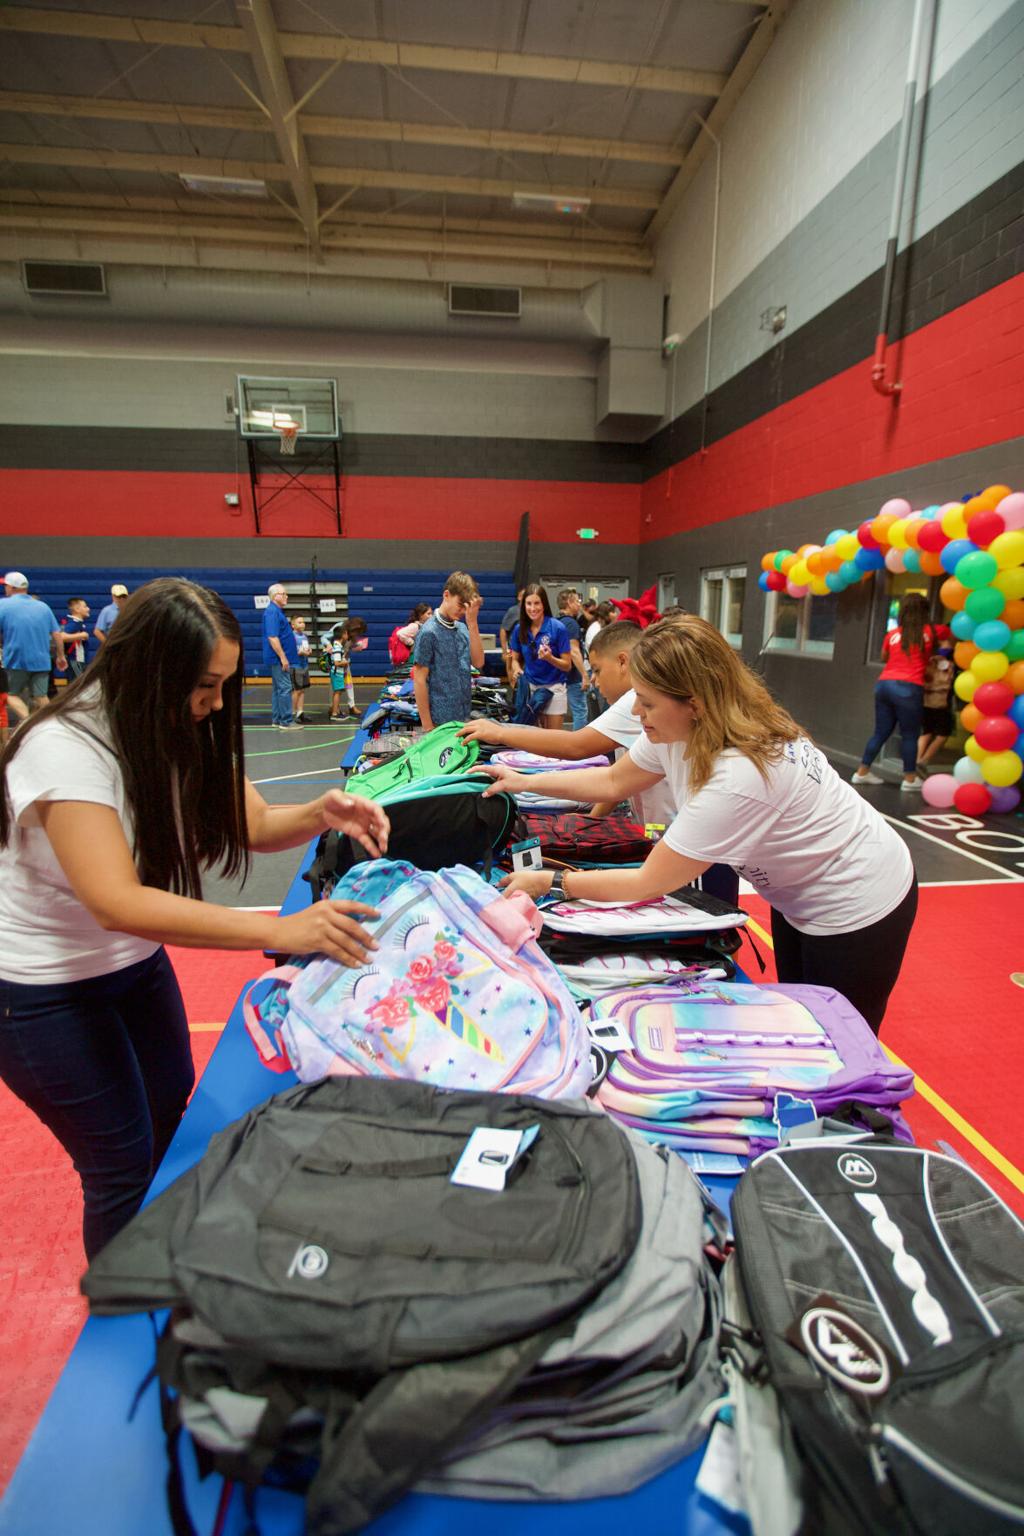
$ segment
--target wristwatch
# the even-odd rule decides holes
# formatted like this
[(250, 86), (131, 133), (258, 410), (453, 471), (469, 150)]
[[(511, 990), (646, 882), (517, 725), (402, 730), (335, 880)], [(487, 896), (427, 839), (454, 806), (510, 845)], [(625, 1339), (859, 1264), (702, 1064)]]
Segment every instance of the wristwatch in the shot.
[(556, 871), (553, 876), (549, 892), (550, 896), (560, 900), (565, 899), (565, 894), (563, 884), (563, 873), (560, 871)]

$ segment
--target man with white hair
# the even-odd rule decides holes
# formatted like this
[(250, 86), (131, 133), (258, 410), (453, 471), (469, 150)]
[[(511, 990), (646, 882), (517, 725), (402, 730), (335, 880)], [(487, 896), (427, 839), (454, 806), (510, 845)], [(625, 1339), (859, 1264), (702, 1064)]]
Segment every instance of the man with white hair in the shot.
[(18, 571), (8, 571), (4, 578), (5, 597), (0, 600), (0, 642), (3, 648), (4, 665), (8, 674), (10, 695), (21, 698), (33, 712), (45, 706), (50, 676), (52, 648), (56, 649), (57, 669), (63, 672), (66, 668), (64, 636), (53, 612), (47, 604), (29, 596), (27, 576)]
[(293, 718), (291, 668), (297, 666), (299, 661), (296, 636), (284, 614), (288, 601), (288, 591), (282, 583), (274, 582), (268, 588), (269, 602), (263, 612), (263, 666), (269, 670), (271, 681), (271, 710), (273, 727), (279, 729), (303, 729)]
[(93, 635), (101, 646), (105, 643), (110, 630), (128, 598), (128, 588), (122, 583), (114, 583), (111, 587), (111, 602), (103, 607), (99, 614), (93, 631)]

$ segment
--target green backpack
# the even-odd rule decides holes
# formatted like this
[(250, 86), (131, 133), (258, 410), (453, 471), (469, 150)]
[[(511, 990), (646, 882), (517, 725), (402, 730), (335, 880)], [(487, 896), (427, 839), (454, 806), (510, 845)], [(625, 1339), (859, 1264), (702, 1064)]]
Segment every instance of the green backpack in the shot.
[(462, 722), (451, 722), (437, 728), (418, 740), (401, 756), (361, 774), (350, 775), (345, 786), (347, 792), (380, 801), (393, 790), (407, 787), (413, 782), (464, 772), (475, 763), (479, 753), (479, 742), (459, 739), (458, 733), (463, 727)]

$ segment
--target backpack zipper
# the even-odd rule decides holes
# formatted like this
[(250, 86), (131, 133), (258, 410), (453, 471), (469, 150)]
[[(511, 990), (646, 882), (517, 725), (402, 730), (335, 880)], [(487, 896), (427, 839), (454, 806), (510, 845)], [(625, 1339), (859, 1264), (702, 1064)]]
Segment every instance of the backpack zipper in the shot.
[(1013, 1504), (981, 1488), (949, 1469), (900, 1431), (889, 1426), (875, 1426), (872, 1463), (880, 1462), (886, 1479), (891, 1485), (895, 1483), (890, 1463), (885, 1455), (884, 1445), (888, 1444), (899, 1450), (918, 1466), (944, 1485), (952, 1489), (968, 1500), (993, 1513), (1024, 1521), (1024, 1504)]

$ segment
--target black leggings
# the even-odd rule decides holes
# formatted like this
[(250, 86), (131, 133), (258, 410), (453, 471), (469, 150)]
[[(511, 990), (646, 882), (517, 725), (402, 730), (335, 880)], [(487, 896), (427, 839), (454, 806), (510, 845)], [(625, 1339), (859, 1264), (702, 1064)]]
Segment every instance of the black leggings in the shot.
[(814, 935), (801, 932), (773, 908), (771, 924), (778, 978), (782, 983), (805, 983), (832, 987), (846, 997), (867, 1021), (874, 1033), (878, 1035), (890, 994), (898, 978), (919, 901), (916, 875), (905, 897), (893, 911), (875, 923), (858, 930), (840, 934)]

